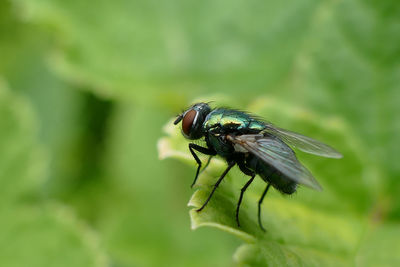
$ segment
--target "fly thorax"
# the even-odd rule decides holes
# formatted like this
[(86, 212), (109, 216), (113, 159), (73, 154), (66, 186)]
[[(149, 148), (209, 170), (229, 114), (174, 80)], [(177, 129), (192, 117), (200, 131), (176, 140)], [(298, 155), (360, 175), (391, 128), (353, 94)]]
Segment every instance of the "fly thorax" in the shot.
[(215, 150), (218, 154), (224, 157), (228, 155), (229, 155), (235, 151), (232, 145), (228, 142), (227, 141), (224, 135), (222, 135), (215, 133), (210, 133), (208, 139), (208, 140), (210, 144)]

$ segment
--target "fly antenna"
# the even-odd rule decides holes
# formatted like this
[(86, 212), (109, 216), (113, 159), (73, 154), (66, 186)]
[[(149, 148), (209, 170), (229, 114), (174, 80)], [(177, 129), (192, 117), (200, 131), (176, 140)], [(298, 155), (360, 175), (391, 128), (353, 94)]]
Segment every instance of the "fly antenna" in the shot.
[(177, 115), (177, 117), (175, 121), (174, 120), (174, 125), (178, 124), (183, 118), (183, 115), (181, 114), (179, 115)]

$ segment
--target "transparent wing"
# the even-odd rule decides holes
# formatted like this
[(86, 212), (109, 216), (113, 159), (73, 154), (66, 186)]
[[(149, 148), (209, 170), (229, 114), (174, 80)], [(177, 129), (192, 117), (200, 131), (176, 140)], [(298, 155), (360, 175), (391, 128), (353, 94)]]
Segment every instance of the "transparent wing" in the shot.
[(321, 142), (311, 138), (291, 131), (276, 127), (274, 125), (267, 123), (264, 132), (277, 136), (283, 141), (289, 145), (295, 147), (304, 152), (330, 158), (342, 158), (342, 154), (331, 147)]
[(292, 149), (279, 139), (273, 136), (266, 136), (259, 134), (257, 135), (250, 135), (230, 136), (226, 137), (237, 146), (247, 151), (248, 151), (276, 169), (290, 179), (298, 183), (320, 191), (322, 190), (322, 188), (312, 175), (297, 159)]

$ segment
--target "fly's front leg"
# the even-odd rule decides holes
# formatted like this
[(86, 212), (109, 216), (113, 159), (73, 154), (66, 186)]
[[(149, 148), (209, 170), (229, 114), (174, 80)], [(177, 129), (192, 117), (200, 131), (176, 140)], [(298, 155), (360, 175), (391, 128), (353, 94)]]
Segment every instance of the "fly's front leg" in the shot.
[(211, 192), (203, 205), (198, 209), (195, 211), (199, 212), (205, 207), (212, 197), (215, 191), (221, 182), (229, 171), (235, 164), (235, 162), (231, 162), (229, 163), (227, 168), (222, 174), (214, 186)]
[(207, 168), (210, 163), (211, 159), (212, 159), (213, 155), (210, 155), (205, 165), (201, 171), (200, 170), (199, 175), (203, 172), (204, 172), (206, 168)]
[(191, 186), (192, 187), (193, 187), (197, 180), (201, 167), (202, 163), (200, 159), (198, 157), (194, 150), (196, 150), (201, 153), (208, 155), (210, 155), (210, 157), (206, 165), (206, 167), (208, 166), (209, 162), (211, 159), (211, 157), (216, 155), (216, 153), (214, 150), (200, 146), (196, 144), (192, 143), (189, 144), (189, 149), (191, 153), (196, 161), (198, 165), (198, 166), (194, 180)]

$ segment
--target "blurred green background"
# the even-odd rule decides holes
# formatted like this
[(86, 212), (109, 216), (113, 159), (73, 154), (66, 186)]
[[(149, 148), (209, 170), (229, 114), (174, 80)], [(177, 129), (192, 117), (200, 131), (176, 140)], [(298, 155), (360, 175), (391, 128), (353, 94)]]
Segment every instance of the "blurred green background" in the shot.
[[(156, 143), (163, 136), (162, 127), (194, 99), (201, 97), (224, 99), (234, 107), (243, 109), (269, 98), (283, 102), (282, 111), (293, 106), (304, 108), (321, 117), (334, 117), (348, 125), (349, 137), (338, 140), (355, 140), (349, 145), (331, 144), (339, 148), (354, 147), (358, 152), (360, 167), (343, 158), (345, 170), (360, 170), (370, 190), (358, 199), (358, 187), (350, 187), (345, 198), (361, 207), (358, 216), (392, 226), (379, 241), (400, 234), (400, 5), (398, 1), (359, 0), (337, 1), (312, 0), (230, 1), (163, 1), (1, 0), (0, 5), (0, 228), (0, 266), (230, 266), (235, 263), (232, 256), (242, 241), (233, 236), (212, 228), (190, 229), (187, 203), (193, 191), (189, 188), (194, 172), (194, 163), (189, 165), (173, 160), (159, 161)], [(329, 190), (338, 193), (347, 182), (346, 173), (336, 173), (343, 178), (343, 183)], [(283, 119), (274, 123), (284, 126), (291, 124)], [(329, 173), (329, 166), (325, 166), (320, 173)], [(304, 129), (308, 135), (313, 135), (312, 129)]]

